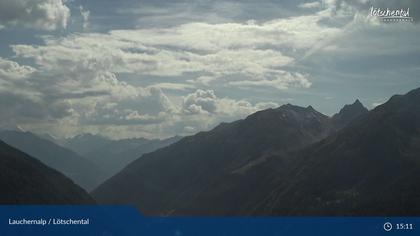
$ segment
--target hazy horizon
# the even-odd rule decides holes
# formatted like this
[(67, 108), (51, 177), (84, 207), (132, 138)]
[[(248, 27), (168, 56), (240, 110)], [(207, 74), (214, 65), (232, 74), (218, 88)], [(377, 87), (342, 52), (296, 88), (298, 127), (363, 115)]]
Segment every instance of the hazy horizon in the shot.
[[(176, 137), (185, 137), (177, 134), (171, 136), (163, 137), (150, 138), (141, 136), (121, 137), (122, 138), (114, 137), (111, 135), (107, 136), (100, 133), (82, 132), (69, 136), (62, 136), (60, 137), (55, 135), (48, 132), (38, 131), (34, 131), (28, 130), (22, 127), (18, 124), (17, 124), (13, 126), (9, 126), (0, 127), (0, 131), (9, 131), (26, 132), (30, 132), (40, 137), (41, 138), (45, 138), (48, 134), (52, 138), (57, 141), (64, 141), (65, 139), (70, 140), (79, 136), (90, 135), (96, 136), (108, 139), (117, 141), (118, 140), (130, 139), (143, 138), (151, 140), (155, 139), (158, 140), (163, 140), (172, 138)], [(245, 119), (248, 115), (245, 117), (238, 117), (237, 119), (230, 121), (222, 121), (207, 129), (202, 129), (204, 130), (197, 131), (197, 133), (202, 131), (209, 131), (222, 123), (228, 123), (233, 122), (239, 120)], [(332, 118), (334, 115), (339, 113), (340, 109), (347, 105), (351, 105), (360, 99), (356, 99), (352, 103), (344, 104), (337, 112), (330, 115), (321, 113)], [(279, 108), (285, 105), (291, 105), (301, 107), (292, 103), (285, 103), (277, 107), (267, 108), (268, 109), (274, 109)], [(319, 112), (313, 105), (309, 105), (301, 108), (307, 108), (310, 106)], [(196, 133), (186, 134), (185, 136), (195, 135)], [(266, 110), (265, 108), (261, 110), (256, 110), (255, 112)], [(365, 105), (362, 103), (363, 107)], [(378, 104), (378, 106), (380, 105), (382, 104)]]

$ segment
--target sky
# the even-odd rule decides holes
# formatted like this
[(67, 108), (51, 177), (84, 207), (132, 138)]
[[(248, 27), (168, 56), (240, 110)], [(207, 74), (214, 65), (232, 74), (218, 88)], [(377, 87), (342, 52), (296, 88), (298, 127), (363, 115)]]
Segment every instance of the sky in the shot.
[[(211, 129), (220, 123), (242, 119), (254, 112), (288, 103), (306, 107), (310, 105), (326, 115), (333, 115), (345, 104), (353, 103), (358, 98), (369, 110), (384, 102), (393, 94), (402, 94), (420, 86), (420, 26), (420, 1), (408, 0), (397, 1), (337, 0), (308, 1), (276, 0), (255, 1), (201, 0), (196, 1), (184, 0), (165, 1), (161, 0), (0, 0), (0, 128), (19, 127), (37, 133), (47, 133), (62, 138), (84, 133), (98, 134), (115, 139), (134, 137), (164, 138), (176, 135), (188, 135)], [(384, 23), (379, 17), (369, 15), (371, 8), (409, 9), (413, 22)]]

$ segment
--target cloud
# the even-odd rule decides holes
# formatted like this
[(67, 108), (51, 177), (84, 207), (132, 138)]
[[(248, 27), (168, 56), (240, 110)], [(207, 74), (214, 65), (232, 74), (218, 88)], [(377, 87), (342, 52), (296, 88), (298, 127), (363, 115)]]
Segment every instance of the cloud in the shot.
[(67, 24), (70, 17), (70, 9), (66, 6), (64, 1), (60, 0), (2, 0), (0, 3), (0, 24), (4, 26), (20, 26), (44, 30), (50, 30), (63, 29), (67, 27)]
[(280, 73), (276, 73), (273, 75), (274, 79), (251, 80), (237, 81), (230, 82), (231, 85), (247, 88), (263, 87), (270, 88), (275, 88), (279, 90), (286, 90), (289, 86), (307, 88), (311, 87), (311, 83), (308, 79), (307, 76), (300, 73), (295, 73), (284, 72)]
[(275, 83), (271, 88), (284, 89), (291, 87), (308, 88), (311, 84), (307, 76), (293, 76), (298, 74), (291, 69), (303, 52), (310, 50), (321, 42), (340, 34), (341, 30), (334, 27), (327, 27), (316, 23), (321, 19), (330, 16), (325, 11), (315, 15), (307, 15), (258, 23), (251, 21), (243, 23), (223, 23), (219, 24), (199, 23), (190, 23), (168, 28), (159, 28), (132, 30), (114, 30), (107, 33), (90, 33), (72, 34), (61, 38), (43, 37), (45, 45), (11, 45), (17, 57), (34, 59), (35, 63), (46, 71), (59, 69), (66, 72), (89, 70), (104, 70), (114, 73), (130, 73), (142, 76), (183, 76), (193, 73), (199, 74), (197, 83), (206, 86), (211, 82), (220, 79), (229, 81), (226, 85), (235, 84), (235, 81), (252, 81), (259, 80), (259, 82), (246, 82), (247, 86)]
[[(320, 12), (313, 15), (306, 15), (260, 22), (253, 21), (229, 23), (212, 23), (196, 22), (167, 27), (123, 30), (113, 30), (106, 33), (75, 33), (62, 36), (42, 36), (43, 43), (38, 45), (20, 44), (11, 46), (17, 59), (30, 59), (34, 64), (36, 69), (31, 75), (30, 87), (19, 87), (20, 91), (36, 92), (39, 103), (56, 109), (49, 111), (48, 123), (55, 126), (55, 134), (67, 134), (86, 130), (106, 133), (110, 132), (129, 133), (137, 132), (152, 135), (158, 125), (160, 134), (174, 134), (210, 128), (222, 121), (229, 121), (241, 118), (255, 111), (279, 105), (273, 102), (253, 102), (240, 98), (218, 97), (216, 91), (220, 88), (237, 89), (235, 90), (258, 88), (269, 90), (286, 90), (290, 88), (307, 88), (311, 86), (310, 75), (297, 72), (294, 66), (298, 57), (321, 41), (342, 33), (338, 28), (317, 24), (319, 20), (329, 16), (329, 12)], [(124, 82), (121, 75), (135, 76), (137, 83)], [(36, 123), (39, 129), (45, 127), (39, 119)], [(172, 93), (171, 99), (166, 93)], [(85, 9), (79, 8), (83, 14)]]
[(183, 104), (183, 108), (186, 113), (191, 114), (208, 114), (213, 113), (216, 111), (217, 107), (217, 103), (218, 101), (216, 96), (212, 90), (198, 90), (192, 94), (188, 94), (184, 99)]
[(23, 66), (13, 61), (8, 60), (0, 57), (0, 78), (8, 80), (11, 79), (19, 79), (24, 78), (36, 71), (36, 69), (32, 67), (28, 66)]
[[(208, 10), (199, 3), (201, 9), (192, 16), (185, 13), (194, 12), (195, 5), (179, 14), (175, 11), (192, 4), (178, 0), (175, 4), (158, 2), (151, 9), (147, 3), (140, 13), (140, 20), (154, 20), (157, 24), (141, 24), (133, 28), (106, 30), (95, 33), (87, 30), (83, 32), (44, 36), (35, 44), (28, 43), (11, 45), (16, 62), (5, 59), (0, 60), (0, 96), (5, 107), (2, 122), (10, 121), (37, 130), (52, 130), (56, 135), (69, 136), (82, 132), (99, 133), (117, 138), (138, 136), (153, 137), (165, 137), (177, 134), (188, 134), (212, 128), (220, 122), (240, 119), (256, 111), (277, 106), (287, 98), (292, 97), (297, 104), (314, 104), (313, 98), (323, 89), (329, 89), (321, 97), (323, 101), (326, 94), (338, 99), (347, 91), (336, 89), (335, 84), (348, 83), (352, 75), (369, 73), (370, 68), (380, 68), (384, 71), (395, 70), (390, 59), (399, 54), (415, 54), (418, 50), (418, 29), (415, 24), (397, 25), (380, 24), (363, 12), (364, 7), (355, 1), (324, 1), (320, 5), (315, 2), (299, 5), (295, 2), (268, 1), (260, 8), (257, 4), (220, 1), (209, 3), (217, 12), (212, 16), (198, 14)], [(97, 20), (104, 16), (91, 15), (84, 7), (77, 7), (88, 29), (97, 29)], [(7, 22), (0, 15), (0, 24), (5, 26), (24, 25), (23, 21)], [(408, 60), (398, 60), (415, 69), (416, 55)], [(378, 73), (374, 77), (376, 81), (388, 79), (379, 70), (371, 70)], [(95, 15), (100, 9), (87, 5)], [(397, 35), (405, 35), (404, 44), (399, 44), (402, 37)], [(61, 28), (65, 25), (56, 23), (55, 28)], [(391, 78), (400, 78), (398, 71)], [(380, 96), (369, 101), (380, 101)], [(274, 12), (283, 8), (288, 9), (281, 12)], [(169, 4), (173, 8), (165, 8)]]
[(237, 100), (227, 97), (218, 97), (214, 90), (207, 90), (197, 89), (197, 90), (184, 96), (177, 116), (172, 121), (170, 124), (170, 128), (179, 134), (188, 135), (203, 130), (207, 130), (214, 127), (221, 122), (227, 122), (242, 119), (248, 115), (260, 110), (262, 110), (279, 106), (279, 104), (274, 102), (264, 102), (252, 103), (244, 99)]
[(218, 98), (213, 90), (203, 90), (199, 89), (194, 92), (189, 94), (184, 97), (182, 105), (182, 110), (184, 114), (191, 115), (211, 115), (233, 117), (238, 118), (252, 113), (259, 110), (278, 106), (278, 104), (273, 102), (263, 103), (258, 103), (253, 105), (249, 102), (245, 100), (236, 100), (228, 98)]
[(148, 88), (135, 87), (118, 80), (115, 74), (88, 65), (77, 67), (84, 73), (78, 73), (79, 71), (66, 70), (59, 66), (46, 70), (37, 70), (29, 66), (21, 65), (13, 61), (0, 58), (0, 92), (2, 112), (0, 126), (10, 126), (20, 124), (36, 127), (47, 123), (53, 126), (62, 126), (65, 122), (65, 127), (58, 133), (68, 132), (68, 126), (78, 126), (82, 128), (86, 126), (129, 125), (155, 124), (164, 121), (170, 113), (176, 113), (176, 109), (171, 102), (159, 88), (152, 87)]
[(83, 8), (83, 6), (79, 6), (80, 13), (82, 17), (82, 28), (85, 30), (89, 28), (90, 24), (89, 20), (90, 16), (90, 11)]
[(190, 84), (178, 83), (157, 83), (152, 85), (149, 87), (159, 88), (165, 90), (174, 90), (183, 91), (185, 90), (194, 88), (194, 86)]
[(321, 7), (321, 3), (317, 1), (313, 2), (309, 2), (300, 4), (297, 6), (300, 8), (310, 9), (315, 8), (319, 8)]
[(30, 66), (22, 65), (8, 59), (0, 58), (0, 106), (2, 110), (0, 117), (0, 127), (8, 126), (22, 122), (47, 122), (52, 119), (60, 119), (70, 114), (69, 105), (62, 101), (50, 100), (46, 100), (43, 93), (39, 90), (33, 82), (33, 78), (38, 72), (36, 69)]
[(281, 18), (259, 23), (255, 21), (250, 21), (238, 23), (221, 23), (217, 24), (203, 23), (188, 23), (175, 27), (159, 29), (154, 28), (134, 31), (130, 30), (119, 30), (111, 31), (111, 34), (122, 39), (127, 39), (133, 41), (140, 41), (148, 45), (169, 45), (183, 49), (192, 50), (216, 51), (224, 49), (257, 48), (267, 46), (277, 46), (282, 45), (297, 48), (306, 48), (328, 36), (337, 33), (340, 29), (324, 27), (316, 23), (321, 19), (328, 16), (329, 12), (324, 11), (316, 15), (306, 15), (289, 18)]
[(387, 101), (376, 101), (378, 102), (373, 102), (371, 105), (372, 108), (374, 108), (380, 105), (381, 105)]
[(217, 78), (212, 76), (208, 76), (202, 75), (204, 76), (199, 76), (198, 78), (192, 79), (187, 80), (188, 83), (195, 84), (201, 87), (209, 87), (211, 83), (217, 80)]

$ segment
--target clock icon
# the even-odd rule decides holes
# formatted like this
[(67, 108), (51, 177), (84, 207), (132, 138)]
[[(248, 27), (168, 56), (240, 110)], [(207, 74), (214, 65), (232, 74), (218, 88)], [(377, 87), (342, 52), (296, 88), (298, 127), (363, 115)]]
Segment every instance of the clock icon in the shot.
[(383, 226), (384, 230), (388, 232), (392, 230), (393, 227), (391, 223), (390, 222), (386, 222)]

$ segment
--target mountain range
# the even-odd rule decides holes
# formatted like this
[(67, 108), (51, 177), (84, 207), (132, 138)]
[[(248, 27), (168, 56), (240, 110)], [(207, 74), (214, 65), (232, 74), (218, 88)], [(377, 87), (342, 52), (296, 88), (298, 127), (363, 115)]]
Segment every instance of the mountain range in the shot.
[(145, 215), (329, 215), (420, 215), (420, 88), (403, 95), (393, 96), (388, 102), (369, 111), (357, 100), (352, 105), (347, 105), (331, 118), (320, 113), (310, 106), (305, 108), (288, 104), (275, 109), (269, 109), (252, 114), (243, 120), (221, 124), (212, 130), (184, 138), (172, 145), (147, 154), (133, 162), (113, 177), (106, 181), (92, 193), (99, 203), (135, 204)]
[(105, 173), (105, 177), (103, 180), (113, 176), (131, 162), (142, 156), (145, 153), (151, 152), (176, 142), (182, 138), (179, 136), (175, 136), (170, 138), (164, 139), (131, 138), (116, 140), (112, 140), (99, 135), (87, 134), (83, 134), (63, 140), (56, 141), (63, 146), (77, 153), (86, 158), (102, 169)]
[(91, 191), (101, 183), (115, 174), (128, 164), (138, 158), (145, 153), (154, 151), (179, 140), (179, 136), (161, 140), (157, 139), (134, 138), (130, 139), (112, 140), (98, 135), (86, 134), (78, 135), (72, 138), (64, 139), (59, 139), (47, 134), (35, 134), (20, 128), (18, 129), (0, 131), (0, 140), (36, 158), (48, 166), (60, 172), (88, 191)]
[[(277, 108), (260, 111), (250, 115), (242, 120), (221, 124), (211, 130), (183, 138), (175, 137), (164, 140), (131, 139), (111, 140), (100, 136), (87, 134), (60, 141), (52, 136), (41, 136), (22, 130), (0, 131), (0, 188), (5, 191), (0, 196), (0, 204), (91, 204), (97, 202), (105, 204), (133, 204), (145, 215), (212, 215), (227, 216), (231, 215), (324, 216), (419, 216), (420, 210), (420, 87), (404, 95), (394, 95), (385, 103), (370, 111), (358, 100), (342, 108), (337, 114), (329, 117), (317, 111), (311, 106), (303, 107), (287, 104)], [(88, 190), (95, 188), (90, 197), (78, 184)], [(111, 178), (104, 180), (115, 172)]]
[[(420, 89), (416, 89), (403, 96), (399, 95), (394, 96), (386, 103), (377, 107), (366, 115), (352, 121), (346, 127), (323, 140), (302, 150), (294, 156), (295, 163), (286, 173), (287, 179), (279, 180), (260, 203), (250, 211), (250, 214), (285, 215), (374, 215), (411, 216), (420, 214)], [(276, 156), (280, 160), (286, 157)]]

